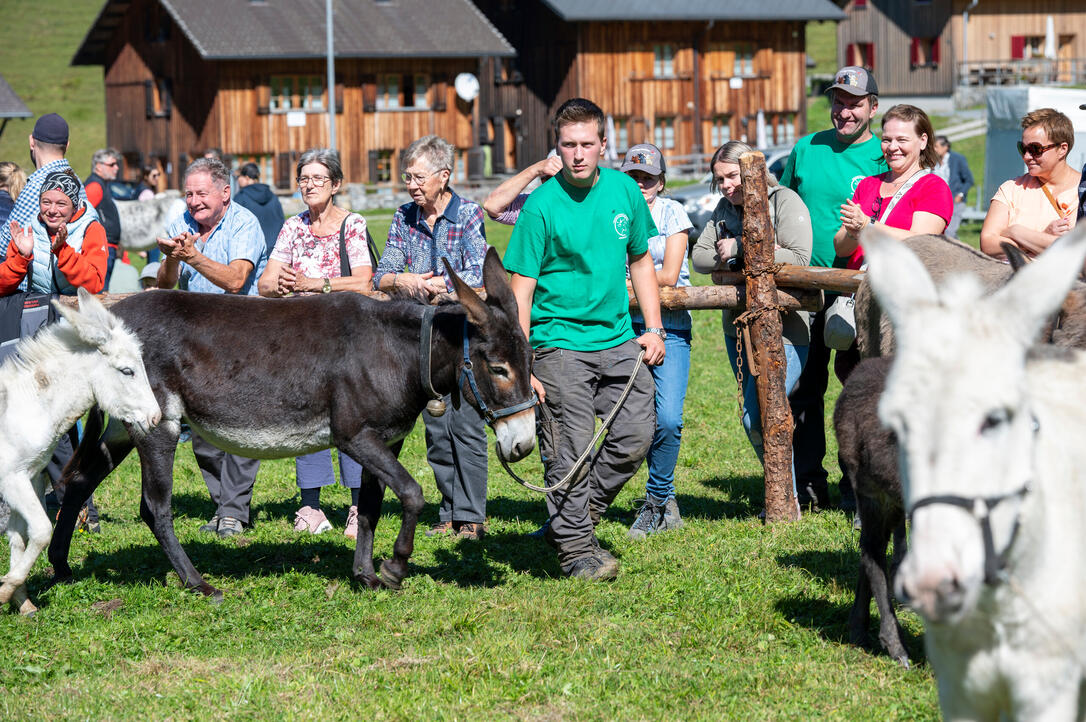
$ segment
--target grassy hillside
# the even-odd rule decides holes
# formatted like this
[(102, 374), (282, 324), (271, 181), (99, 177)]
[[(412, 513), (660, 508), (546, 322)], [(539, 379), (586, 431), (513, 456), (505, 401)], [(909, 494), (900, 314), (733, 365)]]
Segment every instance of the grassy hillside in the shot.
[(104, 91), (101, 67), (71, 67), (70, 62), (90, 26), (104, 5), (104, 0), (0, 0), (0, 73), (35, 114), (35, 118), (10, 121), (0, 139), (0, 160), (15, 161), (25, 168), (31, 167), (26, 140), (37, 116), (51, 112), (58, 112), (68, 121), (71, 131), (68, 158), (80, 176), (88, 174), (91, 154), (105, 143)]

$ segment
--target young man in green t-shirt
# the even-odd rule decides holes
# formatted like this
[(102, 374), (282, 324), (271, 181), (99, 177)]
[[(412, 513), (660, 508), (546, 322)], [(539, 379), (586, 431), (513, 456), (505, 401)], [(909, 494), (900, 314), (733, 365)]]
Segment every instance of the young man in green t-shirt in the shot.
[[(862, 179), (886, 171), (880, 139), (871, 133), (871, 124), (878, 108), (877, 86), (871, 74), (862, 67), (847, 66), (838, 70), (831, 88), (831, 119), (835, 128), (808, 135), (796, 143), (779, 182), (799, 194), (809, 210), (813, 234), (812, 266), (833, 266), (835, 261), (833, 237), (841, 225), (840, 208), (849, 199)], [(824, 509), (829, 505), (828, 474), (823, 465), (826, 448), (823, 399), (827, 388), (830, 352), (823, 341), (824, 311), (813, 315), (808, 359), (790, 401), (796, 425), (793, 437), (793, 456), (799, 502), (804, 506), (813, 504)], [(856, 509), (850, 482), (841, 478), (842, 508)]]
[[(646, 241), (658, 232), (636, 182), (617, 171), (598, 168), (605, 146), (603, 112), (593, 102), (575, 97), (559, 107), (554, 120), (562, 171), (530, 195), (519, 215), (504, 260), (518, 304), (521, 325), (535, 352), (532, 386), (555, 418), (555, 438), (540, 438), (548, 486), (563, 478), (590, 442), (598, 419), (610, 413), (634, 369), (638, 352), (645, 349), (645, 364), (661, 364), (665, 351), (656, 274)], [(550, 518), (545, 537), (557, 550), (562, 570), (569, 576), (598, 581), (616, 577), (619, 562), (599, 545), (594, 533), (595, 523), (645, 459), (655, 431), (654, 388), (649, 370), (642, 367), (600, 448), (569, 485), (546, 496)], [(626, 274), (627, 261), (630, 279), (648, 330), (635, 338), (630, 318)]]

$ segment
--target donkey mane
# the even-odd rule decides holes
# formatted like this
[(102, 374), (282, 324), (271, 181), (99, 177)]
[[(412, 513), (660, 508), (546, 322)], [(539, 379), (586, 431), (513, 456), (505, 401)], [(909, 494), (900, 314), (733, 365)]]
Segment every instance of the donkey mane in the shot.
[(76, 329), (66, 322), (62, 321), (43, 328), (33, 336), (22, 340), (16, 345), (16, 352), (7, 360), (17, 371), (31, 371), (39, 364), (47, 360), (54, 359), (65, 353), (93, 351), (94, 347), (80, 337)]

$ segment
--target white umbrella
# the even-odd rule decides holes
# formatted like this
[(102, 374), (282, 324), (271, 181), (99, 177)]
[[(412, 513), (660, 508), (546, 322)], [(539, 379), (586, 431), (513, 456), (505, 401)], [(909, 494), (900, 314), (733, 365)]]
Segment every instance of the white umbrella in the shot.
[(1052, 60), (1057, 59), (1057, 51), (1056, 42), (1057, 42), (1054, 25), (1054, 20), (1052, 15), (1048, 15), (1046, 19), (1046, 28), (1044, 48), (1044, 58)]
[(756, 123), (756, 148), (764, 148), (768, 147), (767, 138), (767, 130), (764, 110), (759, 110), (757, 114)]

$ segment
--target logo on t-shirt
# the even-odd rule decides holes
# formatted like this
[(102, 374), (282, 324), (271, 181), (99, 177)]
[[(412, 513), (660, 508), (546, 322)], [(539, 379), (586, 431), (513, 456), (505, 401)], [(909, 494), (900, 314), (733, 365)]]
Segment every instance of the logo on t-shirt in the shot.
[(630, 227), (630, 221), (628, 216), (623, 213), (618, 213), (613, 220), (613, 225), (617, 235), (620, 239), (624, 240), (628, 238)]
[(854, 194), (860, 182), (866, 177), (862, 175), (857, 175), (852, 178), (851, 185), (851, 190)]

